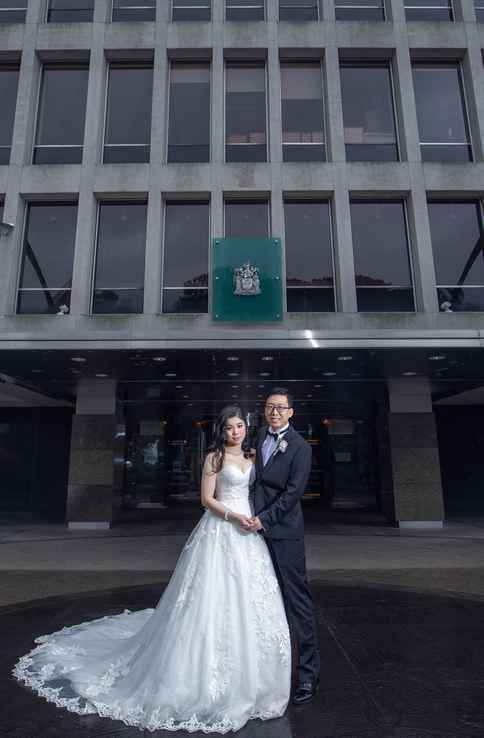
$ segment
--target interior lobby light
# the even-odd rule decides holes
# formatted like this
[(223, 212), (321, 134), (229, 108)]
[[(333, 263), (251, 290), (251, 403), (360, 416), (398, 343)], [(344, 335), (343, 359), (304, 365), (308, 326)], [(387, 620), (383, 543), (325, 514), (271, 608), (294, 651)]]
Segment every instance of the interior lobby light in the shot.
[(258, 374), (262, 377), (269, 377), (271, 376), (269, 372), (261, 372)]
[(228, 376), (233, 377), (238, 377), (239, 375), (239, 373), (237, 372), (230, 372), (228, 375)]
[(327, 377), (332, 376), (336, 376), (336, 372), (324, 372), (323, 375)]
[(176, 373), (171, 372), (167, 372), (166, 374), (165, 372), (165, 376), (171, 378), (178, 376), (176, 374)]
[(262, 361), (273, 361), (275, 357), (268, 355), (262, 357)]
[(348, 361), (353, 359), (353, 356), (349, 355), (342, 355), (337, 357), (339, 361)]
[(413, 371), (407, 371), (402, 373), (402, 376), (417, 376), (417, 372)]
[(79, 363), (85, 362), (88, 360), (84, 357), (76, 356), (72, 356), (74, 357), (71, 357), (71, 361)]
[(157, 362), (162, 362), (166, 361), (166, 357), (162, 356), (155, 356), (154, 355), (153, 360)]
[(446, 356), (444, 355), (438, 354), (436, 355), (428, 356), (429, 360), (436, 361), (440, 361), (445, 360)]
[(227, 361), (235, 362), (240, 360), (238, 356), (232, 356), (232, 355), (227, 357)]

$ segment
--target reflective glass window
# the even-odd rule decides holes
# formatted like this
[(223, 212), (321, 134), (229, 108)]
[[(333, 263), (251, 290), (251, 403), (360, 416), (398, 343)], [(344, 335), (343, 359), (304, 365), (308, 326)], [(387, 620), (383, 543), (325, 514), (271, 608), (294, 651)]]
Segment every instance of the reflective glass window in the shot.
[(156, 0), (113, 0), (112, 17), (113, 22), (120, 22), (141, 21), (150, 22), (156, 20)]
[(385, 9), (384, 0), (336, 0), (335, 5), (335, 16), (337, 21), (385, 21)]
[(163, 312), (178, 313), (202, 313), (208, 311), (208, 257), (209, 235), (209, 202), (202, 202), (186, 201), (182, 202), (166, 202), (165, 207), (163, 255), (163, 287), (162, 306)]
[(87, 22), (93, 21), (94, 0), (49, 0), (47, 15), (47, 21), (54, 23)]
[(428, 21), (432, 22), (441, 21), (453, 21), (453, 10), (451, 0), (405, 0), (405, 13), (407, 21)]
[(282, 104), (282, 125), (283, 161), (326, 161), (326, 152), (324, 130), (323, 87), (321, 63), (317, 62), (306, 62), (302, 63), (281, 63)]
[(82, 160), (88, 77), (88, 65), (45, 64), (43, 68), (37, 120), (37, 126), (33, 160), (33, 164), (63, 164), (67, 163), (80, 164)]
[(302, 201), (296, 200), (284, 202), (287, 310), (301, 312), (333, 312), (335, 308), (331, 219), (329, 201)]
[(56, 314), (60, 311), (69, 312), (77, 218), (77, 203), (29, 203), (27, 207), (25, 232), (18, 294), (17, 313)]
[(484, 0), (474, 0), (474, 4), (477, 22), (482, 23), (484, 23)]
[(437, 285), (437, 292), (440, 311), (444, 312), (463, 311), (484, 311), (484, 239), (480, 201), (429, 201), (428, 206)]
[(27, 7), (27, 0), (0, 0), (0, 24), (5, 23), (25, 23)]
[(168, 141), (168, 162), (208, 162), (210, 157), (210, 65), (206, 63), (193, 64), (178, 62), (172, 62), (170, 73), (169, 124)]
[(226, 238), (241, 238), (266, 239), (270, 237), (269, 211), (269, 202), (266, 200), (226, 200), (224, 210), (224, 229)]
[(143, 309), (144, 277), (147, 206), (144, 202), (106, 202), (99, 203), (96, 262), (92, 313), (114, 314), (141, 313)]
[(226, 21), (263, 21), (265, 16), (265, 5), (264, 0), (225, 0)]
[(414, 63), (413, 74), (422, 160), (429, 161), (465, 162), (472, 160), (472, 151), (466, 113), (460, 63)]
[(265, 63), (227, 63), (226, 73), (226, 162), (235, 162), (255, 161), (263, 162), (267, 161), (266, 112), (266, 82)]
[(8, 165), (10, 160), (11, 146), (14, 123), (16, 105), (19, 73), (17, 65), (0, 65), (0, 97), (1, 103), (0, 126), (0, 165)]
[(172, 17), (173, 21), (211, 21), (211, 0), (172, 0)]
[(149, 162), (150, 156), (151, 122), (153, 71), (152, 65), (146, 64), (114, 64), (110, 64), (107, 99), (104, 153), (104, 163), (138, 162), (138, 163)]
[(363, 64), (345, 63), (341, 65), (341, 81), (346, 157), (348, 161), (398, 161), (398, 149), (392, 89), (391, 71), (389, 62)]
[(279, 20), (284, 21), (298, 22), (299, 21), (317, 21), (319, 18), (319, 0), (279, 0)]
[(405, 209), (404, 201), (351, 201), (351, 217), (358, 311), (414, 311), (413, 283), (411, 273)]

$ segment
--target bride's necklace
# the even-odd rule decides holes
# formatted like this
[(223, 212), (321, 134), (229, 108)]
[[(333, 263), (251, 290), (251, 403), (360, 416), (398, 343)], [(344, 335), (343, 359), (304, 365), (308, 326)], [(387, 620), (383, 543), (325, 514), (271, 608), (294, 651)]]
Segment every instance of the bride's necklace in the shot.
[(237, 453), (229, 452), (231, 451), (226, 450), (225, 453), (229, 455), (235, 456), (235, 457), (244, 455), (243, 454), (243, 452), (241, 451)]

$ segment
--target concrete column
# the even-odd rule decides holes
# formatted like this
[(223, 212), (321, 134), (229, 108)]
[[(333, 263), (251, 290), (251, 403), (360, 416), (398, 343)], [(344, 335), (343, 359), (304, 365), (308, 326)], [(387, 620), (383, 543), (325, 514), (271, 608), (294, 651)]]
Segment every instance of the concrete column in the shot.
[(222, 46), (215, 46), (212, 51), (211, 99), (211, 159), (212, 163), (223, 163), (225, 159), (225, 127), (224, 112), (225, 106), (224, 102), (225, 90), (224, 59)]
[(281, 104), (281, 79), (279, 55), (279, 51), (278, 47), (271, 47), (268, 49), (267, 68), (267, 83), (268, 87), (267, 91), (268, 109), (268, 151), (269, 161), (274, 162), (282, 162), (282, 127)]
[(403, 33), (398, 36), (393, 67), (393, 72), (395, 79), (395, 103), (399, 132), (400, 154), (402, 160), (407, 160), (411, 162), (421, 162), (420, 141), (419, 137), (417, 113), (414, 92), (412, 67), (407, 36)]
[(75, 415), (73, 416), (67, 506), (67, 521), (69, 529), (100, 529), (109, 528), (113, 517), (113, 453), (115, 429), (116, 389), (116, 380), (87, 379), (81, 381), (78, 386)]
[(439, 313), (436, 285), (436, 278), (427, 203), (427, 196), (424, 177), (421, 166), (417, 165), (410, 165), (410, 174), (412, 186), (407, 203), (410, 249), (411, 253), (417, 310), (427, 312)]
[(357, 312), (357, 307), (354, 262), (351, 221), (351, 216), (347, 180), (345, 170), (341, 167), (335, 167), (335, 183), (333, 217), (334, 225), (333, 229), (335, 242), (334, 253), (334, 265), (336, 284), (337, 309), (344, 312), (353, 313)]
[(439, 528), (443, 526), (444, 509), (437, 435), (429, 384), (426, 379), (402, 380), (390, 380), (388, 385), (389, 399), (388, 431), (393, 482), (394, 517), (400, 528)]

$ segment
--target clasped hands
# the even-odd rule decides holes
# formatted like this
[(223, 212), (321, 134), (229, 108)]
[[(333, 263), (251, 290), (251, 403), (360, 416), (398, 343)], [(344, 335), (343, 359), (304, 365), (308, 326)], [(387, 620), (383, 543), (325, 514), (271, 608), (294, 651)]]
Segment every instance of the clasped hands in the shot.
[(244, 530), (248, 532), (256, 532), (264, 528), (260, 520), (257, 516), (250, 517), (243, 515), (237, 515), (237, 521), (238, 525)]

